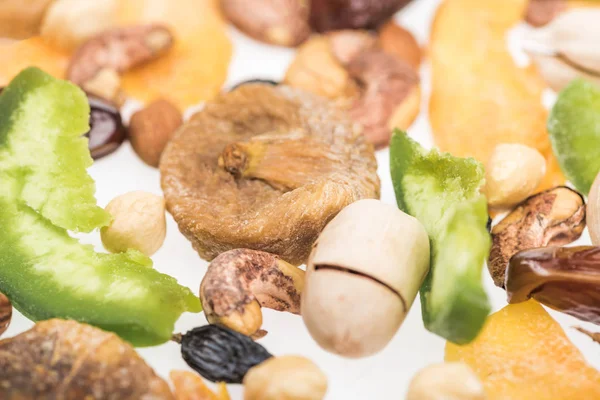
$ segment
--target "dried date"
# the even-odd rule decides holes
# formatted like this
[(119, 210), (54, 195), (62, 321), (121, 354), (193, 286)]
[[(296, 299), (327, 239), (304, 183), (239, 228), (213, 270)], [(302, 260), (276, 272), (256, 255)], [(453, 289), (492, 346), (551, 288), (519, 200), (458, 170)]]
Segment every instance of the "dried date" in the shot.
[(254, 341), (249, 337), (229, 329), (215, 325), (208, 325), (195, 328), (181, 336), (181, 354), (187, 364), (205, 378), (213, 382), (242, 383), (244, 376), (250, 368), (261, 363), (272, 356), (264, 347)]
[(107, 102), (94, 96), (88, 95), (88, 99), (90, 104), (90, 131), (84, 135), (89, 138), (89, 148), (93, 159), (98, 159), (107, 155), (115, 151), (122, 144), (126, 137), (126, 130), (122, 122), (121, 116), (118, 108)]
[(579, 319), (600, 325), (600, 247), (585, 246), (575, 247), (554, 247), (540, 248), (522, 251), (511, 258), (507, 272), (506, 287), (509, 303), (518, 303), (533, 298), (541, 303), (554, 309), (571, 315)]

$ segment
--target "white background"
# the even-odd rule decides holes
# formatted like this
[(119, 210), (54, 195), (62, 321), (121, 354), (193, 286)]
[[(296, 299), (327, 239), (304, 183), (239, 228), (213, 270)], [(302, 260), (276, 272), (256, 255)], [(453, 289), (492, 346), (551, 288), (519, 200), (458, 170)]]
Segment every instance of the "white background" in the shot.
[[(275, 355), (299, 354), (314, 360), (328, 376), (329, 384), (327, 399), (343, 400), (362, 399), (403, 399), (412, 376), (422, 367), (443, 360), (444, 341), (425, 330), (421, 321), (418, 298), (400, 330), (390, 344), (380, 353), (369, 358), (358, 360), (347, 360), (321, 350), (312, 340), (304, 326), (301, 317), (265, 309), (263, 327), (270, 333), (259, 342)], [(126, 142), (117, 152), (96, 162), (90, 171), (97, 184), (97, 198), (102, 207), (117, 195), (134, 190), (143, 190), (161, 194), (158, 171), (143, 164)], [(226, 87), (247, 79), (262, 78), (280, 80), (293, 56), (293, 50), (264, 45), (248, 38), (232, 28), (230, 32), (235, 48)], [(177, 278), (181, 284), (189, 286), (196, 294), (207, 265), (192, 249), (188, 241), (180, 234), (174, 221), (168, 215), (168, 233), (164, 245), (154, 257), (155, 268)], [(431, 20), (440, 0), (417, 0), (398, 14), (397, 20), (414, 33), (421, 44), (426, 44)], [(161, 346), (138, 350), (159, 374), (166, 378), (172, 369), (187, 369), (185, 362), (181, 359), (179, 345), (168, 343)], [(569, 327), (579, 325), (594, 330), (593, 326), (562, 314), (552, 312), (565, 328), (569, 336), (581, 349), (592, 364), (600, 369), (600, 346)], [(408, 132), (428, 148), (432, 145), (429, 126), (426, 115), (429, 89), (429, 67), (425, 64), (422, 70), (424, 97), (421, 115)], [(388, 168), (389, 154), (387, 149), (378, 152), (379, 172), (382, 182), (382, 200), (387, 203), (396, 204)], [(177, 323), (176, 332), (182, 332), (206, 323), (204, 315), (185, 313)], [(494, 286), (486, 271), (484, 277), (495, 312), (506, 304), (504, 291)], [(5, 337), (16, 334), (31, 327), (32, 323), (17, 312)], [(229, 390), (233, 400), (242, 398), (242, 385), (230, 385)], [(97, 245), (101, 250), (99, 235), (95, 233), (87, 236), (82, 240)], [(587, 231), (577, 243), (590, 244)]]

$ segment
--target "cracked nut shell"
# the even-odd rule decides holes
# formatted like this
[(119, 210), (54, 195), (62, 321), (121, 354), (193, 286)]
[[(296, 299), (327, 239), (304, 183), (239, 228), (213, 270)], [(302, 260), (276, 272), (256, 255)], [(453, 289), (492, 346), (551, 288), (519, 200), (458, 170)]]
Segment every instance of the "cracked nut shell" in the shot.
[(565, 245), (574, 241), (580, 237), (586, 225), (586, 216), (584, 199), (578, 192), (566, 187), (557, 187), (532, 196), (522, 202), (498, 224), (492, 228), (492, 245), (488, 262), (488, 268), (495, 284), (500, 287), (505, 287), (505, 273), (511, 257), (520, 251), (540, 247)]
[(244, 248), (269, 252), (294, 265), (306, 262), (312, 245), (327, 222), (348, 204), (363, 198), (379, 198), (380, 185), (373, 149), (366, 141), (360, 130), (342, 113), (323, 99), (285, 86), (249, 84), (221, 95), (183, 125), (164, 151), (160, 165), (162, 186), (169, 211), (201, 257), (210, 260), (229, 249)]

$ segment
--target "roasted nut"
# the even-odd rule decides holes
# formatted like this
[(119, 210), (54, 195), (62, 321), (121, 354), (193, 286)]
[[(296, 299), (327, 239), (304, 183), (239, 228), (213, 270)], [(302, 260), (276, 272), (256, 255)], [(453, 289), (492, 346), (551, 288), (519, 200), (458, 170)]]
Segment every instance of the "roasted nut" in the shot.
[(445, 363), (433, 364), (419, 371), (413, 378), (410, 384), (406, 400), (486, 400), (484, 388), (477, 376), (467, 364), (460, 362), (447, 362)]
[(0, 336), (7, 330), (10, 324), (12, 316), (12, 305), (10, 301), (4, 294), (0, 293)]
[(422, 52), (420, 47), (413, 35), (409, 31), (392, 21), (390, 21), (382, 26), (379, 30), (378, 35), (380, 45), (383, 50), (388, 53), (394, 55), (400, 59), (405, 61), (415, 69), (418, 69), (420, 65), (422, 57)]
[(327, 379), (325, 375), (312, 361), (300, 356), (282, 356), (271, 358), (249, 370), (244, 379), (244, 400), (322, 400), (327, 392)]
[(531, 25), (538, 27), (545, 25), (554, 19), (558, 15), (567, 9), (567, 0), (529, 0), (525, 16), (525, 21)]
[(44, 17), (41, 28), (41, 34), (43, 38), (51, 44), (65, 50), (72, 51), (92, 37), (113, 27), (117, 24), (117, 5), (116, 0), (104, 0), (100, 1), (88, 0), (56, 0), (48, 9)]
[(540, 183), (546, 173), (546, 163), (544, 158), (536, 149), (520, 144), (500, 144), (494, 149), (490, 158), (486, 165), (486, 185), (484, 190), (489, 206), (499, 208), (509, 208), (521, 202), (533, 193)]
[(92, 158), (97, 159), (101, 158), (117, 150), (126, 138), (127, 133), (122, 121), (120, 113), (116, 106), (100, 98), (88, 94), (88, 100), (90, 104), (90, 130), (85, 135), (89, 140), (88, 144)]
[(506, 289), (509, 303), (518, 303), (533, 298), (543, 304), (554, 309), (571, 315), (582, 320), (600, 324), (600, 251), (600, 247), (578, 246), (565, 248), (552, 247), (526, 250), (518, 253), (511, 258), (506, 277)]
[(200, 297), (207, 320), (212, 324), (219, 324), (249, 336), (257, 333), (262, 325), (262, 318), (261, 307), (290, 312), (296, 314), (300, 314), (300, 297), (304, 284), (304, 271), (287, 263), (276, 256), (265, 252), (245, 249), (236, 249), (221, 254), (211, 262), (200, 286)]
[(26, 39), (39, 34), (41, 24), (47, 9), (54, 0), (28, 0), (25, 4), (23, 0), (2, 0), (0, 3), (0, 38)]
[(510, 258), (520, 251), (535, 248), (549, 246), (559, 246), (568, 244), (580, 237), (585, 227), (585, 205), (583, 197), (578, 193), (566, 187), (557, 187), (530, 197), (520, 204), (514, 210), (492, 229), (492, 236), (493, 242), (488, 263), (488, 268), (495, 284), (500, 287), (505, 287), (505, 274)]
[(118, 85), (119, 81), (114, 79), (120, 74), (134, 67), (150, 61), (165, 53), (172, 45), (174, 40), (171, 33), (166, 27), (159, 25), (140, 25), (106, 31), (86, 41), (74, 54), (67, 71), (67, 78), (92, 94), (104, 97), (114, 102), (120, 97)]
[(221, 6), (226, 18), (242, 31), (255, 39), (268, 43), (283, 46), (296, 46), (304, 41), (310, 34), (311, 30), (308, 23), (309, 15), (309, 7), (308, 0), (221, 0)]
[(429, 269), (429, 239), (423, 226), (414, 218), (400, 211), (397, 207), (385, 204), (377, 200), (361, 200), (346, 207), (327, 225), (319, 237), (309, 259), (304, 290), (302, 297), (302, 316), (311, 336), (326, 350), (348, 357), (362, 357), (376, 353), (389, 342), (404, 320)]
[(595, 179), (588, 196), (588, 201), (586, 213), (587, 213), (586, 222), (589, 229), (589, 233), (591, 238), (592, 244), (596, 245), (600, 245), (600, 172)]
[(129, 138), (133, 148), (140, 158), (149, 165), (154, 167), (158, 167), (161, 155), (166, 145), (183, 121), (181, 113), (178, 108), (168, 101), (163, 98), (152, 103), (145, 108), (133, 114), (130, 121), (129, 132)]
[(149, 256), (153, 255), (163, 244), (166, 234), (165, 202), (162, 197), (147, 192), (137, 191), (127, 193), (115, 198), (106, 206), (106, 210), (110, 213), (113, 219), (110, 225), (101, 229), (101, 237), (104, 247), (111, 252), (123, 252), (133, 248)]
[(398, 10), (411, 1), (408, 0), (312, 0), (310, 10), (310, 21), (313, 28), (320, 32), (344, 29), (368, 29), (375, 28), (392, 17)]

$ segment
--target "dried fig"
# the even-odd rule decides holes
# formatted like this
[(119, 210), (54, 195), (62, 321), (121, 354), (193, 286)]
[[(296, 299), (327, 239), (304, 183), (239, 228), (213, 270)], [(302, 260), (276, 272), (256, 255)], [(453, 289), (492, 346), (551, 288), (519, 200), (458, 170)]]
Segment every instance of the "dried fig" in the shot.
[(237, 248), (246, 248), (273, 253), (291, 264), (298, 265), (306, 261), (312, 245), (327, 222), (348, 204), (363, 198), (378, 198), (380, 189), (373, 149), (356, 126), (344, 114), (321, 98), (281, 85), (248, 84), (221, 95), (183, 125), (164, 151), (160, 165), (162, 185), (168, 209), (184, 234), (203, 258), (211, 260), (224, 251)]
[(309, 5), (307, 0), (222, 0), (221, 5), (223, 12), (229, 21), (245, 33), (258, 40), (277, 45), (293, 47), (303, 42), (310, 34), (311, 30), (308, 23), (309, 13)]
[(45, 399), (49, 398), (72, 399), (139, 399), (146, 398), (172, 400), (173, 398), (167, 383), (156, 375), (132, 347), (117, 336), (94, 327), (76, 322), (54, 319), (38, 323), (30, 330), (15, 337), (0, 341), (0, 398), (7, 400), (18, 399)]
[(320, 32), (343, 29), (368, 29), (375, 28), (393, 16), (397, 11), (410, 2), (410, 0), (312, 0), (310, 10), (310, 22), (313, 28)]

